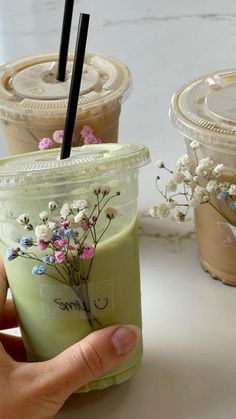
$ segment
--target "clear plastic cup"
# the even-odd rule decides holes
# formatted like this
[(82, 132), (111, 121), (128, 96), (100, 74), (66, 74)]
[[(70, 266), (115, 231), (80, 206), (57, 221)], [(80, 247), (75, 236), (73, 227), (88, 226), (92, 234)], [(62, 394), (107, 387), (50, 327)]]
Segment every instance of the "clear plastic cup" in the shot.
[[(73, 55), (69, 54), (68, 58), (65, 82), (57, 82), (56, 76), (58, 61), (58, 53), (44, 53), (20, 58), (0, 66), (0, 126), (3, 138), (7, 145), (10, 154), (18, 154), (38, 150), (38, 141), (43, 138), (52, 138), (54, 131), (63, 130), (64, 126), (73, 61)], [(117, 142), (118, 134), (119, 118), (123, 101), (128, 97), (131, 86), (131, 76), (127, 67), (115, 58), (97, 53), (87, 53), (85, 56), (80, 93), (73, 142), (74, 146), (84, 144), (80, 133), (83, 126), (89, 126), (92, 130), (94, 136), (100, 138), (102, 142)], [(55, 142), (54, 147), (59, 146)]]
[[(236, 69), (215, 72), (198, 78), (179, 89), (173, 97), (170, 114), (173, 122), (177, 129), (184, 136), (189, 156), (193, 156), (194, 152), (190, 145), (191, 140), (197, 140), (201, 146), (196, 150), (198, 160), (209, 156), (217, 164), (224, 164), (224, 170), (219, 178), (219, 182), (235, 182), (236, 158), (236, 103), (235, 99), (236, 91)], [(195, 221), (200, 261), (204, 269), (210, 273), (213, 277), (221, 280), (225, 283), (236, 286), (236, 261), (235, 257), (236, 243), (236, 214), (234, 209), (229, 208), (228, 204), (219, 200), (212, 193), (211, 201), (215, 208), (208, 203), (200, 205), (195, 211)]]
[[(37, 152), (6, 158), (0, 160), (0, 247), (19, 320), (24, 343), (30, 361), (39, 361), (51, 358), (96, 329), (116, 323), (129, 323), (141, 327), (141, 313), (137, 219), (138, 169), (149, 161), (149, 153), (147, 148), (143, 146), (110, 144), (73, 147), (70, 159), (59, 160), (57, 149), (41, 152)], [(138, 370), (142, 355), (142, 339), (137, 346), (120, 365), (116, 367), (109, 373), (85, 386), (81, 391), (104, 388), (127, 380)], [(15, 259), (9, 256), (13, 249), (17, 249), (18, 255)], [(51, 214), (47, 207), (53, 208), (53, 201), (58, 206)], [(24, 247), (25, 240), (33, 240), (34, 244)], [(67, 216), (68, 208), (67, 203), (75, 214)], [(49, 212), (49, 220), (45, 215), (41, 214), (45, 210)], [(44, 230), (44, 235), (39, 235), (39, 229)], [(63, 258), (64, 253), (64, 261), (60, 261), (57, 257)], [(70, 225), (65, 226), (70, 219)]]

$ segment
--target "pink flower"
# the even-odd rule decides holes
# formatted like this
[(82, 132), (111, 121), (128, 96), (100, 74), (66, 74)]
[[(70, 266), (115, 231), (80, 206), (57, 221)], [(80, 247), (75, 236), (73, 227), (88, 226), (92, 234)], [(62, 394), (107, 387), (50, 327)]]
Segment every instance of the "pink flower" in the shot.
[(40, 140), (38, 147), (41, 151), (44, 150), (49, 149), (52, 145), (53, 144), (51, 139), (49, 138), (44, 138)]
[(55, 257), (56, 262), (60, 264), (63, 263), (63, 262), (65, 258), (65, 256), (63, 252), (61, 251), (56, 251), (54, 255)]
[(44, 240), (38, 239), (37, 241), (37, 245), (40, 250), (44, 250), (47, 249), (49, 242), (45, 242)]
[(65, 227), (66, 228), (70, 226), (70, 221), (66, 220), (63, 220), (59, 222), (59, 224), (61, 227)]
[(80, 223), (81, 228), (85, 231), (89, 230), (90, 226), (88, 221), (86, 220), (82, 220)]
[(101, 139), (97, 137), (93, 134), (91, 132), (91, 134), (85, 137), (84, 140), (84, 144), (97, 144), (101, 143)]
[(82, 252), (80, 256), (83, 259), (90, 259), (94, 256), (95, 252), (95, 248), (92, 246), (88, 246), (84, 247)]
[(80, 132), (80, 134), (82, 137), (84, 141), (84, 144), (96, 144), (101, 143), (101, 142), (100, 138), (97, 138), (93, 133), (93, 131), (91, 127), (87, 125), (84, 125)]
[(92, 128), (90, 126), (86, 125), (84, 125), (81, 130), (80, 133), (80, 134), (83, 138), (84, 139), (88, 136), (92, 134), (93, 132)]
[(61, 144), (62, 144), (63, 140), (64, 132), (64, 130), (56, 130), (53, 134), (53, 139), (56, 143)]
[(65, 239), (58, 239), (54, 241), (54, 244), (57, 249), (61, 250), (62, 248), (68, 244), (68, 241)]

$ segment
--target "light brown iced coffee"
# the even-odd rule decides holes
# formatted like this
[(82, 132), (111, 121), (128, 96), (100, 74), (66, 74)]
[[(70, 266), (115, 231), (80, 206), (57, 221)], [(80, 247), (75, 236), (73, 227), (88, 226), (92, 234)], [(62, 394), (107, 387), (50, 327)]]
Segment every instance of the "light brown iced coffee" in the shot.
[[(216, 72), (197, 79), (183, 86), (172, 98), (171, 118), (179, 132), (184, 135), (189, 155), (193, 153), (190, 142), (196, 139), (200, 144), (197, 154), (198, 159), (209, 157), (217, 164), (224, 164), (224, 171), (219, 178), (219, 182), (230, 182), (236, 170), (236, 69), (226, 71)], [(211, 194), (211, 202), (215, 207), (207, 203), (200, 205), (195, 211), (195, 221), (200, 261), (204, 269), (210, 273), (213, 277), (221, 280), (225, 283), (236, 286), (236, 209), (229, 208), (228, 201), (217, 199), (216, 195)]]
[[(0, 67), (0, 118), (1, 134), (11, 154), (18, 154), (38, 150), (38, 141), (45, 137), (52, 138), (53, 132), (64, 128), (64, 124), (73, 62), (73, 56), (69, 54), (65, 82), (58, 82), (56, 78), (58, 59), (58, 53), (47, 53), (17, 59)], [(121, 62), (111, 57), (100, 54), (93, 54), (87, 53), (85, 57), (73, 142), (75, 146), (82, 143), (80, 132), (84, 125), (91, 127), (95, 136), (100, 138), (102, 142), (116, 142), (118, 137), (119, 118), (121, 110), (121, 103), (127, 97), (131, 84), (131, 77), (128, 68)], [(59, 146), (55, 142), (54, 146)]]

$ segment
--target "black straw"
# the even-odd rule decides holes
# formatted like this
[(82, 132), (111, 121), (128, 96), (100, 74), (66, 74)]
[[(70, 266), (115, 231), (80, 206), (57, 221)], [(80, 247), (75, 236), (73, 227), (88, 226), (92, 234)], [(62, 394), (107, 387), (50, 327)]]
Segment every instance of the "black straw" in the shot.
[(70, 88), (64, 131), (63, 141), (61, 149), (60, 159), (67, 159), (70, 155), (72, 139), (77, 110), (77, 106), (79, 97), (80, 87), (82, 76), (83, 65), (86, 46), (87, 37), (89, 22), (90, 15), (82, 13), (80, 16), (76, 44), (73, 67)]
[(67, 60), (68, 50), (70, 35), (72, 16), (73, 12), (74, 0), (65, 0), (64, 14), (63, 19), (60, 48), (58, 65), (57, 76), (57, 80), (62, 82), (65, 81), (66, 66)]

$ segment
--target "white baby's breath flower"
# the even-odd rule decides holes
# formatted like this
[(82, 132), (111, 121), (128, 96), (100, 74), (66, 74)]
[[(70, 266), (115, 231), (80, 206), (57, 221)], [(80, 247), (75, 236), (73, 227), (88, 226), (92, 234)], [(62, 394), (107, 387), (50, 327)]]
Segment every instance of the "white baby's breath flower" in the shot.
[(223, 192), (227, 193), (228, 192), (230, 187), (230, 183), (228, 182), (222, 182), (224, 183), (220, 183), (219, 186), (220, 191)]
[(214, 164), (214, 162), (209, 158), (211, 157), (207, 157), (205, 158), (204, 158), (199, 161), (199, 165), (202, 165), (208, 168), (212, 168)]
[(72, 204), (72, 208), (78, 210), (76, 211), (81, 211), (88, 208), (89, 204), (87, 200), (86, 199), (82, 199), (80, 200), (74, 200)]
[(48, 207), (51, 212), (55, 210), (57, 207), (58, 206), (56, 202), (54, 201), (50, 201), (48, 205)]
[(236, 195), (236, 184), (231, 184), (231, 185), (228, 192), (230, 195)]
[(195, 173), (196, 171), (197, 176), (198, 176), (200, 177), (205, 175), (206, 173), (206, 171), (205, 166), (201, 165), (198, 165), (196, 168)]
[(176, 167), (175, 171), (181, 171), (183, 169), (182, 158), (179, 158), (176, 163)]
[(182, 156), (180, 160), (183, 166), (187, 168), (188, 169), (192, 169), (195, 165), (195, 160), (188, 155), (187, 154), (183, 156)]
[(201, 186), (197, 185), (195, 189), (194, 190), (194, 194), (197, 195), (202, 195), (206, 193), (206, 189)]
[(177, 184), (172, 180), (170, 180), (167, 184), (166, 186), (167, 190), (167, 191), (171, 192), (175, 192), (177, 188)]
[(57, 226), (56, 222), (49, 221), (47, 224), (49, 228), (53, 231), (56, 227)]
[(157, 161), (156, 159), (155, 166), (158, 168), (164, 168), (165, 166), (164, 161), (160, 159), (158, 159)]
[(101, 184), (97, 183), (93, 183), (90, 188), (91, 188), (91, 190), (96, 194), (94, 195), (99, 195), (101, 192)]
[(20, 215), (19, 216), (17, 220), (18, 223), (21, 224), (25, 225), (26, 224), (29, 222), (29, 214), (24, 213)]
[(211, 180), (207, 183), (206, 187), (206, 191), (210, 193), (216, 192), (218, 188), (218, 184), (217, 181), (213, 180)]
[(185, 177), (183, 172), (179, 171), (175, 171), (172, 177), (172, 178), (175, 183), (180, 184), (183, 182), (184, 178)]
[(190, 207), (195, 208), (197, 208), (201, 203), (201, 197), (193, 197), (193, 198), (188, 201), (190, 202), (188, 202)]
[(172, 199), (170, 199), (166, 201), (166, 204), (169, 209), (172, 209), (176, 207), (177, 205), (177, 203)]
[(195, 189), (193, 195), (193, 199), (197, 201), (198, 199), (201, 203), (206, 202), (209, 200), (209, 195), (206, 189), (198, 185)]
[(212, 160), (208, 157), (205, 158), (200, 160), (198, 165), (196, 169), (196, 175), (199, 176), (203, 176), (203, 177), (209, 174), (212, 169), (214, 164)]
[(167, 204), (164, 202), (155, 207), (156, 209), (156, 213), (158, 218), (166, 218), (170, 213), (170, 209), (169, 209)]
[(46, 222), (48, 219), (48, 212), (47, 211), (43, 211), (39, 214), (39, 218), (44, 222)]
[(184, 222), (185, 220), (185, 214), (181, 213), (183, 212), (178, 211), (175, 216), (176, 220), (179, 222)]
[(108, 185), (101, 185), (101, 193), (104, 195), (108, 195), (111, 190), (111, 187)]
[(157, 206), (155, 206), (149, 209), (149, 213), (153, 218), (158, 217), (157, 212)]
[(109, 207), (104, 210), (106, 217), (110, 219), (110, 220), (113, 219), (114, 219), (118, 212), (115, 208), (111, 207)]
[(186, 172), (184, 182), (186, 186), (187, 184), (187, 187), (192, 188), (196, 187), (195, 182), (192, 175), (190, 174), (192, 173)]
[(224, 169), (224, 165), (222, 164), (218, 164), (213, 170), (213, 174), (215, 175), (219, 175)]
[(71, 212), (71, 209), (69, 204), (67, 203), (63, 204), (63, 205), (60, 211), (60, 214), (63, 219), (66, 219)]
[(43, 225), (39, 225), (35, 227), (35, 234), (37, 239), (39, 240), (43, 240), (45, 242), (49, 242), (51, 238), (52, 234), (52, 231), (49, 226), (48, 226), (44, 224)]
[(207, 192), (206, 189), (198, 185), (197, 185), (195, 189), (194, 190), (194, 196), (197, 197), (201, 197), (205, 195), (206, 195)]
[(198, 141), (194, 140), (190, 143), (190, 147), (193, 149), (198, 149), (200, 147), (200, 143)]
[(80, 211), (74, 216), (74, 220), (76, 224), (77, 223), (81, 222), (86, 212), (86, 209)]
[(209, 195), (207, 191), (203, 188), (202, 187), (203, 191), (201, 193), (199, 192), (194, 192), (193, 197), (193, 199), (198, 200), (199, 200), (201, 204), (202, 203), (207, 202), (209, 199)]

